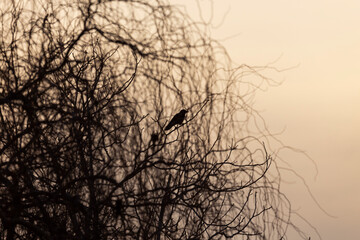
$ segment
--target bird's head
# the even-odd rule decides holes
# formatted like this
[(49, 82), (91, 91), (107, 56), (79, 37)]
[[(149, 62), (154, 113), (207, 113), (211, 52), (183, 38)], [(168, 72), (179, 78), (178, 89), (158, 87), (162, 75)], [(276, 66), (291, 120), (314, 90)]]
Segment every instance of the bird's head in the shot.
[(189, 110), (182, 109), (180, 112), (180, 113), (185, 115), (188, 111)]

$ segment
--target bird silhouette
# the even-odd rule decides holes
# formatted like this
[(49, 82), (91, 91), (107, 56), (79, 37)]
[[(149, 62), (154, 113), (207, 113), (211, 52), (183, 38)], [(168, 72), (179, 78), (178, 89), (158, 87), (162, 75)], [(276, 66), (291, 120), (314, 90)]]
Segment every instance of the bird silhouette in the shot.
[(117, 199), (115, 205), (115, 212), (116, 216), (121, 216), (119, 217), (124, 218), (124, 206), (122, 201), (120, 200), (122, 199)]
[(156, 133), (152, 133), (151, 136), (151, 142), (153, 142), (155, 144), (159, 139), (159, 135)]
[(159, 140), (159, 135), (156, 133), (152, 133), (151, 136), (150, 145), (152, 146), (153, 152), (155, 149), (156, 142)]
[(185, 117), (185, 116), (188, 111), (184, 109), (181, 110), (181, 111), (174, 116), (166, 127), (165, 130), (169, 130), (170, 129), (174, 126), (180, 124), (184, 121)]

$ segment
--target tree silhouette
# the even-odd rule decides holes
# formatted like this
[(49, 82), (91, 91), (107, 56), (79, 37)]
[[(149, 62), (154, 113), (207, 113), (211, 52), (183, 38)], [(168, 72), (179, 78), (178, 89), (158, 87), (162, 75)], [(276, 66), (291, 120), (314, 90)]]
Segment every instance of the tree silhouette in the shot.
[[(223, 239), (227, 238), (248, 239), (279, 239), (286, 236), (288, 226), (294, 226), (290, 220), (290, 205), (280, 192), (276, 166), (262, 141), (248, 130), (248, 121), (253, 115), (249, 97), (256, 87), (240, 80), (248, 74), (257, 74), (257, 70), (245, 65), (233, 69), (224, 49), (201, 30), (202, 23), (194, 23), (179, 9), (162, 1), (140, 1), (43, 0), (19, 1), (13, 0), (1, 4), (0, 53), (0, 233), (2, 239)], [(186, 124), (173, 133), (162, 130), (172, 114), (184, 107), (189, 110)], [(182, 120), (169, 125), (179, 124)]]

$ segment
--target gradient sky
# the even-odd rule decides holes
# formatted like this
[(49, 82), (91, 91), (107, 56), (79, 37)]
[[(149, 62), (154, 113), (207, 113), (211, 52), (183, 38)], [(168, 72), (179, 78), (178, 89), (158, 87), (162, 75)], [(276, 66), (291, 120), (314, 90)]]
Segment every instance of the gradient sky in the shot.
[[(323, 213), (316, 205), (299, 179), (291, 179), (295, 181), (284, 185), (284, 190), (288, 195), (295, 209), (310, 221), (318, 230), (324, 240), (360, 239), (360, 125), (360, 0), (274, 0), (270, 1), (260, 0), (213, 0), (212, 37), (221, 41), (237, 64), (264, 65), (277, 59), (275, 66), (280, 68), (297, 67), (276, 75), (283, 84), (257, 94), (255, 108), (260, 110), (267, 123), (270, 130), (274, 132), (285, 130), (278, 138), (286, 144), (306, 151), (317, 164), (319, 172), (315, 180), (316, 171), (313, 164), (302, 155), (289, 151), (283, 151), (282, 155), (306, 180), (318, 202), (328, 213), (338, 218), (332, 218)], [(189, 14), (193, 17), (199, 16), (198, 6), (195, 0), (180, 1), (185, 5)], [(203, 17), (207, 20), (211, 17), (211, 1), (198, 1)], [(318, 239), (314, 236), (310, 239)]]

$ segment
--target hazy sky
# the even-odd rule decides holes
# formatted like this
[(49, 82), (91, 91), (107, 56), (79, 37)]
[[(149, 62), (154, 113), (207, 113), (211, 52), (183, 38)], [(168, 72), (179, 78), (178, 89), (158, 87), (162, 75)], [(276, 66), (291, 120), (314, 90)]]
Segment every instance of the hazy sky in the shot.
[[(360, 0), (354, 0), (250, 0), (213, 0), (213, 26), (223, 23), (212, 31), (212, 36), (217, 39), (228, 39), (222, 42), (229, 52), (234, 61), (240, 64), (265, 65), (281, 57), (274, 65), (280, 68), (297, 67), (276, 75), (280, 80), (284, 80), (283, 84), (258, 94), (256, 100), (256, 108), (260, 110), (267, 122), (269, 129), (276, 132), (286, 129), (279, 137), (285, 144), (305, 150), (316, 162), (320, 173), (314, 181), (315, 171), (313, 164), (302, 155), (284, 150), (283, 155), (299, 173), (305, 177), (314, 195), (325, 210), (338, 218), (331, 218), (323, 213), (310, 198), (300, 181), (283, 186), (295, 208), (309, 220), (320, 232), (324, 240), (360, 239), (360, 125)], [(210, 17), (211, 1), (198, 1), (205, 19)], [(191, 15), (198, 15), (196, 0), (183, 1)], [(314, 236), (310, 239), (318, 239)]]

